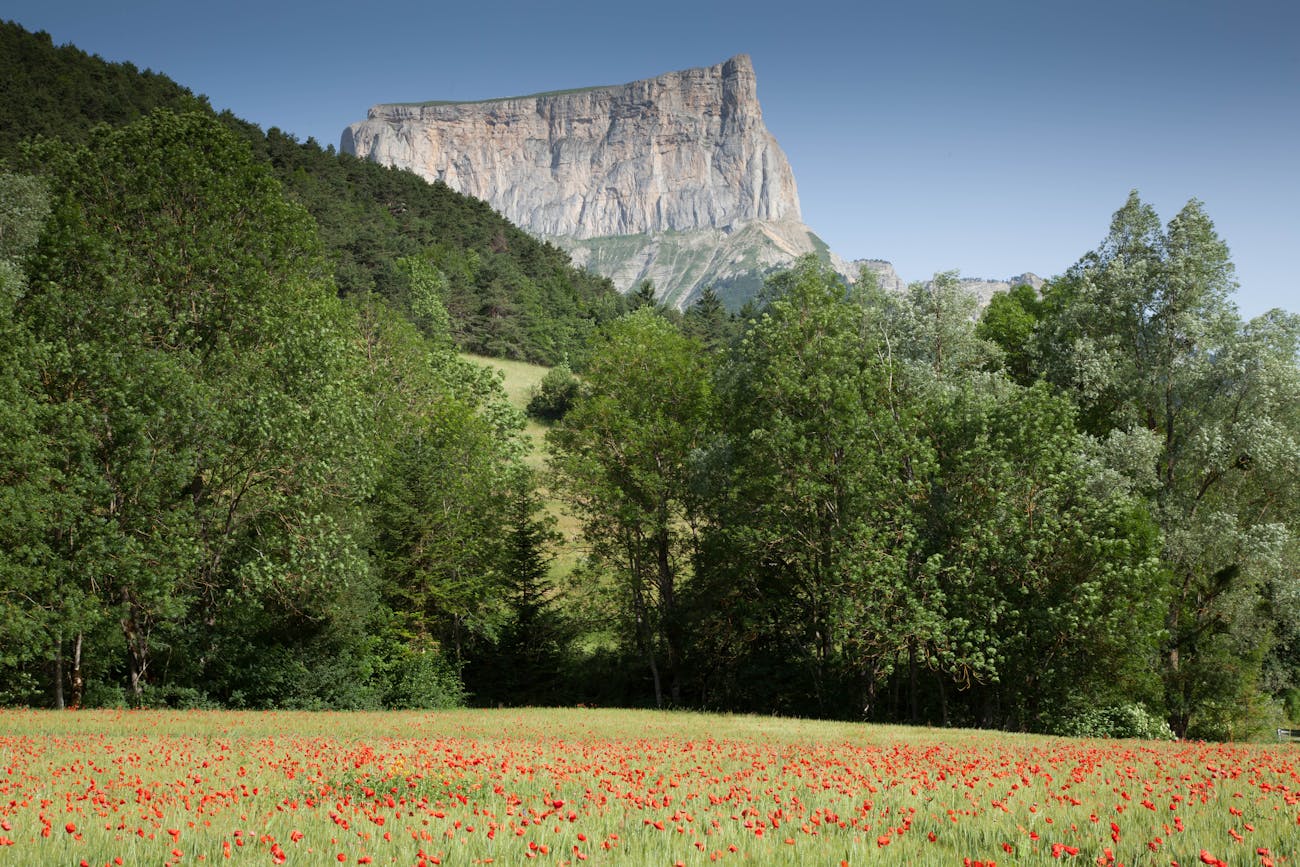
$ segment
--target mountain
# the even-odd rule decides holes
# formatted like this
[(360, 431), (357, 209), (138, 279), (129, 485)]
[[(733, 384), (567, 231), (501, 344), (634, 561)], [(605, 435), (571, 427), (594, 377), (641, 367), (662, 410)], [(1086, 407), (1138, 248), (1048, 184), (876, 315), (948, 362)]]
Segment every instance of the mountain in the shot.
[(809, 252), (840, 267), (823, 242), (801, 222), (796, 182), (787, 158), (763, 122), (751, 58), (741, 54), (719, 65), (685, 70), (627, 84), (481, 101), (375, 105), (366, 120), (350, 125), (342, 134), (341, 149), (358, 157), (407, 169), (489, 203), (516, 224), (569, 250), (577, 263), (609, 277), (625, 292), (646, 279), (653, 281), (662, 299), (683, 307), (706, 285), (713, 285), (732, 307), (756, 292), (764, 275)]

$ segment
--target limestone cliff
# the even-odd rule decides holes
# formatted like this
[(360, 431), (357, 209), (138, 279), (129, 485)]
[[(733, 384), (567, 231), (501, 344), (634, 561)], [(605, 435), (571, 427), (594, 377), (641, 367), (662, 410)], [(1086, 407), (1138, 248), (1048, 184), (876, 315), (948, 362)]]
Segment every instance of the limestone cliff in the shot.
[[(1045, 281), (1031, 271), (1005, 279), (971, 278), (961, 277), (958, 282), (962, 289), (974, 295), (978, 299), (981, 310), (995, 293), (1008, 291), (1018, 285), (1028, 285), (1037, 291), (1041, 289)], [(840, 270), (852, 280), (856, 279), (862, 268), (866, 268), (874, 274), (880, 287), (888, 291), (900, 293), (906, 291), (908, 283), (899, 276), (890, 261), (876, 259), (862, 259), (849, 261), (846, 269)], [(929, 285), (928, 279), (924, 284)]]
[(467, 103), (388, 104), (371, 107), (367, 119), (344, 130), (341, 150), (382, 163), (407, 168), (430, 180), (439, 179), (460, 192), (484, 199), (516, 224), (539, 235), (584, 238), (734, 227), (753, 221), (799, 221), (800, 215), (795, 181), (787, 159), (763, 121), (750, 57), (742, 54), (718, 65), (681, 71), (622, 85)]
[[(852, 281), (864, 265), (875, 273), (882, 288), (901, 292), (906, 285), (884, 260), (841, 261), (802, 221), (792, 168), (763, 121), (752, 63), (744, 54), (717, 65), (675, 72), (627, 84), (481, 101), (375, 105), (366, 119), (343, 130), (341, 149), (359, 157), (406, 169), (486, 201), (518, 225), (568, 250), (577, 264), (610, 278), (621, 291), (629, 291), (644, 280), (652, 281), (661, 300), (683, 309), (708, 285), (734, 310), (756, 294), (766, 276), (810, 252)], [(964, 280), (983, 300), (1009, 282)]]

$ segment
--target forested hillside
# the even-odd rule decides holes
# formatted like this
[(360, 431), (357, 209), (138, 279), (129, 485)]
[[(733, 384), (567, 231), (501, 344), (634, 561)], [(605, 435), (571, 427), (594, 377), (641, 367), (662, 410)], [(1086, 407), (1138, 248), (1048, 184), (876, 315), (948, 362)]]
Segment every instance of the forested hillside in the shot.
[[(412, 292), (409, 273), (398, 261), (411, 256), (431, 264), (431, 275), (451, 318), (453, 338), (463, 349), (484, 354), (554, 364), (567, 359), (578, 363), (595, 324), (621, 313), (623, 300), (608, 281), (572, 267), (566, 253), (519, 230), (481, 201), (465, 197), (440, 184), (431, 185), (407, 172), (395, 171), (339, 153), (312, 140), (301, 142), (279, 129), (263, 131), (225, 111), (219, 120), (249, 142), (256, 156), (269, 162), (289, 198), (303, 205), (315, 220), (341, 294), (375, 291), (409, 312)], [(96, 123), (122, 124), (158, 108), (215, 114), (206, 100), (157, 72), (141, 71), (130, 64), (112, 64), (70, 46), (54, 46), (48, 34), (30, 34), (13, 22), (0, 22), (0, 74), (7, 83), (0, 101), (0, 160), (14, 161), (23, 142), (40, 136), (81, 143)]]

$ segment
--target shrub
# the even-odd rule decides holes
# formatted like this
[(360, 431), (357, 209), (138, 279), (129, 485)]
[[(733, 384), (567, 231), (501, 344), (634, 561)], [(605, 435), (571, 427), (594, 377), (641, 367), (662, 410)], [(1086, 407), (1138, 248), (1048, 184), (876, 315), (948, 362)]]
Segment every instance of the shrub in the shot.
[(566, 364), (562, 364), (548, 371), (536, 388), (526, 408), (528, 415), (541, 421), (555, 423), (565, 416), (579, 395), (580, 383)]
[(441, 709), (465, 706), (466, 693), (456, 667), (441, 653), (434, 650), (424, 649), (414, 650), (404, 649), (393, 662), (390, 672), (392, 686), (385, 704), (392, 709)]
[(1175, 736), (1165, 720), (1149, 711), (1145, 706), (1139, 703), (1124, 703), (1088, 709), (1066, 717), (1059, 722), (1056, 733), (1073, 737), (1100, 738), (1129, 738), (1153, 740), (1173, 740)]

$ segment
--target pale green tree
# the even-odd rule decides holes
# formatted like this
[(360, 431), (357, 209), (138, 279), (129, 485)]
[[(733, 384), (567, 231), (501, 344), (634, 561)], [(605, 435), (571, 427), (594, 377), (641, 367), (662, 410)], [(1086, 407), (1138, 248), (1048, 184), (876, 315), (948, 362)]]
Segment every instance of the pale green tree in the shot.
[(1154, 211), (1134, 194), (1116, 214), (1105, 242), (1044, 291), (1044, 319), (1034, 332), (1034, 351), (1044, 375), (1079, 403), (1083, 427), (1100, 437), (1149, 435), (1156, 443), (1153, 464), (1139, 471), (1163, 534), (1162, 558), (1172, 577), (1164, 668), (1168, 709), (1175, 732), (1222, 736), (1240, 734), (1258, 700), (1257, 680), (1275, 630), (1267, 609), (1295, 578), (1298, 430), (1294, 410), (1300, 395), (1296, 364), (1297, 318), (1277, 311), (1243, 324), (1230, 298), (1236, 286), (1230, 255), (1199, 202), (1192, 201), (1162, 229)]

